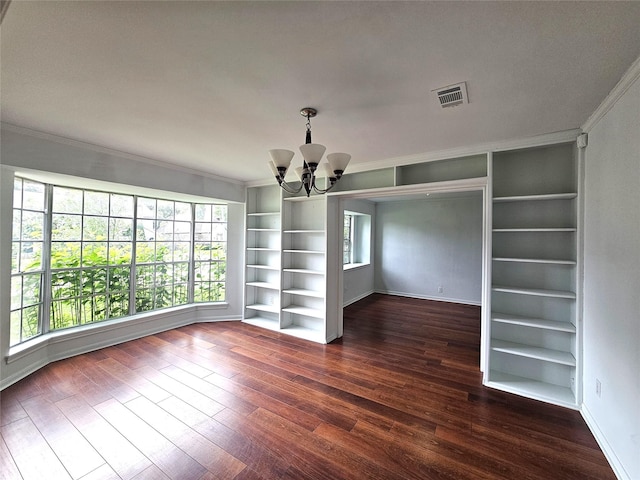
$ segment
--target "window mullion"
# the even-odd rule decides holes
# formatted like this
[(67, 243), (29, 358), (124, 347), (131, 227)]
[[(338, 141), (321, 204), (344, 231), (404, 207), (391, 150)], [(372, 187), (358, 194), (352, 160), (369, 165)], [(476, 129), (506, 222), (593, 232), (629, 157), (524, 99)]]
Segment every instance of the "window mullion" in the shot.
[(52, 298), (52, 275), (51, 268), (52, 234), (52, 215), (53, 193), (53, 185), (49, 184), (45, 184), (45, 210), (43, 230), (42, 261), (43, 276), (41, 288), (41, 302), (40, 329), (43, 334), (48, 333), (50, 329), (50, 313)]
[(196, 232), (195, 204), (191, 203), (191, 224), (190, 247), (189, 252), (188, 275), (188, 303), (194, 303), (195, 291), (195, 230)]
[(133, 199), (134, 204), (133, 207), (133, 221), (132, 244), (132, 249), (129, 282), (129, 314), (132, 315), (136, 313), (136, 307), (135, 303), (136, 295), (136, 285), (135, 281), (136, 277), (136, 261), (137, 239), (138, 201), (138, 196), (134, 194)]

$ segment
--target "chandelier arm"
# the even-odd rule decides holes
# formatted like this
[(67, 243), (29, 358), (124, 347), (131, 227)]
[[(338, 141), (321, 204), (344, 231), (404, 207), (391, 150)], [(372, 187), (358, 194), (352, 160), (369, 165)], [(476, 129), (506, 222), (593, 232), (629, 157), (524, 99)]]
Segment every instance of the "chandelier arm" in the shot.
[(296, 194), (300, 192), (302, 190), (303, 186), (302, 181), (297, 189), (293, 187), (290, 186), (287, 182), (283, 180), (279, 185), (284, 190), (288, 193), (292, 194)]

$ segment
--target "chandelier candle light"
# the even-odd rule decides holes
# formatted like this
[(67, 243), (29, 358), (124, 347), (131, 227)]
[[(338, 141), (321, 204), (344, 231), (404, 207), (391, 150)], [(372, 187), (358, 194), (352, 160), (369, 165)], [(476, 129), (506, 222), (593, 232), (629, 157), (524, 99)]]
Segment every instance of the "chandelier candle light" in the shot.
[(322, 145), (312, 143), (310, 119), (317, 115), (317, 109), (306, 107), (300, 111), (301, 115), (307, 118), (306, 143), (299, 147), (303, 157), (303, 165), (294, 169), (301, 182), (298, 187), (293, 187), (284, 180), (294, 154), (293, 150), (277, 149), (268, 151), (272, 159), (268, 163), (279, 185), (288, 193), (297, 194), (304, 188), (308, 198), (312, 190), (317, 193), (323, 194), (329, 191), (341, 178), (350, 160), (351, 156), (345, 153), (333, 153), (327, 155), (327, 163), (323, 164), (330, 184), (326, 189), (319, 189), (316, 185), (316, 172), (326, 148)]

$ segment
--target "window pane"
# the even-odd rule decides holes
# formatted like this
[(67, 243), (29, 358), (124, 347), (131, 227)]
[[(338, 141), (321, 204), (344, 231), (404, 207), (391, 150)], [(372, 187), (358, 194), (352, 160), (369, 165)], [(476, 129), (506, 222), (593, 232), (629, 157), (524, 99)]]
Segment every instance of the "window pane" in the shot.
[(54, 186), (53, 191), (53, 207), (52, 205), (53, 212), (64, 213), (71, 213), (82, 214), (82, 206), (83, 194), (82, 190)]
[(29, 275), (24, 275), (22, 285), (23, 289), (23, 293), (22, 306), (31, 306), (39, 304), (40, 302), (41, 274), (31, 274)]
[(22, 310), (11, 311), (10, 318), (10, 346), (16, 345), (21, 342), (21, 335), (22, 329), (21, 325), (22, 315)]
[(80, 240), (82, 237), (82, 217), (79, 215), (68, 215), (54, 214), (52, 217), (52, 240)]
[(156, 236), (156, 240), (167, 241), (173, 241), (173, 229), (174, 223), (169, 221), (158, 221), (157, 224)]
[(159, 219), (174, 220), (174, 201), (158, 200), (157, 203), (157, 218)]
[(80, 321), (80, 311), (81, 311), (79, 299), (70, 299), (66, 300), (54, 300), (51, 305), (50, 329), (55, 330), (79, 325)]
[(117, 264), (131, 264), (132, 248), (132, 244), (129, 242), (110, 242), (109, 247), (109, 257), (108, 262), (110, 265)]
[(23, 280), (21, 275), (18, 275), (11, 278), (11, 299), (10, 310), (16, 310), (22, 308), (22, 290)]
[(194, 248), (194, 254), (195, 260), (209, 260), (211, 257), (211, 246), (210, 242), (196, 242)]
[(12, 246), (11, 269), (11, 273), (18, 273), (20, 270), (19, 260), (20, 258), (20, 242), (12, 242)]
[(107, 242), (83, 242), (82, 259), (82, 266), (101, 266), (107, 264)]
[(43, 184), (26, 180), (24, 180), (23, 187), (23, 204), (21, 208), (35, 210), (44, 210), (45, 189)]
[(190, 243), (186, 242), (176, 242), (174, 245), (174, 261), (188, 261), (190, 256)]
[(213, 242), (211, 247), (212, 249), (212, 259), (215, 260), (222, 260), (226, 259), (226, 242)]
[(22, 179), (16, 177), (14, 180), (13, 204), (13, 209), (22, 209), (22, 193), (23, 183)]
[(107, 216), (109, 213), (109, 193), (90, 191), (85, 191), (84, 204), (84, 213), (90, 215), (98, 215)]
[(22, 341), (33, 337), (39, 335), (40, 332), (38, 319), (40, 307), (38, 306), (31, 306), (33, 307), (24, 308), (22, 311)]
[(136, 242), (136, 263), (141, 264), (150, 263), (155, 261), (155, 242)]
[(81, 272), (78, 270), (62, 270), (58, 271), (52, 272), (51, 286), (52, 290), (52, 298), (57, 299), (62, 299), (80, 296), (80, 284)]
[(156, 199), (150, 199), (139, 196), (137, 204), (137, 216), (141, 218), (156, 218)]
[(13, 211), (12, 235), (12, 240), (20, 240), (21, 236), (21, 230), (22, 214), (21, 210), (15, 209)]
[(23, 211), (22, 216), (22, 223), (21, 227), (22, 237), (23, 240), (43, 240), (44, 218), (44, 214), (40, 212)]
[(130, 219), (112, 218), (109, 221), (109, 240), (132, 240), (133, 220)]
[(110, 215), (112, 216), (132, 218), (133, 216), (133, 203), (134, 197), (129, 195), (111, 194)]
[(118, 267), (109, 269), (109, 291), (114, 292), (125, 292), (128, 294), (130, 279), (130, 267)]
[(196, 204), (195, 207), (195, 215), (196, 221), (205, 221), (209, 222), (211, 219), (211, 205)]
[(155, 239), (155, 228), (156, 222), (153, 220), (137, 220), (137, 226), (136, 239), (142, 241)]
[(162, 243), (158, 242), (156, 248), (156, 256), (155, 260), (158, 262), (172, 262), (172, 250), (173, 244), (170, 242), (166, 242)]
[(190, 241), (191, 237), (191, 222), (175, 222), (174, 229), (174, 239), (177, 241)]
[(81, 242), (52, 242), (51, 247), (51, 268), (56, 269), (74, 267), (80, 266)]
[(212, 240), (215, 240), (222, 241), (226, 240), (227, 225), (222, 223), (216, 223), (212, 224)]
[(191, 222), (191, 204), (187, 203), (175, 202), (175, 219), (184, 221)]
[(21, 271), (33, 271), (41, 269), (42, 249), (43, 242), (23, 242), (22, 245), (21, 252), (20, 267)]
[(228, 209), (226, 205), (214, 205), (213, 208), (213, 221), (218, 222), (227, 222), (227, 215)]
[(99, 293), (103, 293), (107, 291), (107, 268), (92, 268), (90, 269), (83, 269), (82, 274), (82, 296), (88, 297)]
[(82, 233), (83, 240), (106, 240), (108, 237), (108, 217), (85, 216), (83, 222), (84, 223)]

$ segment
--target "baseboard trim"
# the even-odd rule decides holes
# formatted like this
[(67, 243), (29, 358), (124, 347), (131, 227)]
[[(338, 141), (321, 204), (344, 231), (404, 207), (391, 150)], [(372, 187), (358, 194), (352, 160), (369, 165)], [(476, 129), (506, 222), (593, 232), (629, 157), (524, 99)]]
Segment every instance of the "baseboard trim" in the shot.
[(50, 363), (158, 333), (196, 323), (242, 320), (240, 315), (221, 315), (221, 309), (226, 309), (227, 305), (203, 305), (199, 304), (142, 314), (128, 319), (121, 319), (90, 325), (85, 328), (71, 329), (54, 333), (37, 339), (31, 344), (19, 349), (4, 360), (3, 370), (11, 369), (10, 365), (14, 365), (15, 371), (0, 379), (0, 391), (24, 378)]
[(580, 410), (582, 416), (608, 461), (616, 476), (620, 480), (633, 480), (627, 472), (622, 463), (600, 429), (595, 419), (585, 404), (583, 403)]
[(361, 300), (376, 292), (374, 290), (370, 290), (358, 296), (343, 303), (343, 308), (348, 306)]
[(375, 290), (374, 294), (375, 293), (391, 295), (413, 298), (428, 300), (438, 301), (461, 304), (465, 305), (480, 306), (482, 305), (481, 301), (474, 301), (463, 299), (454, 298), (446, 297), (439, 297), (433, 296), (423, 295), (412, 293), (402, 292), (383, 290)]

